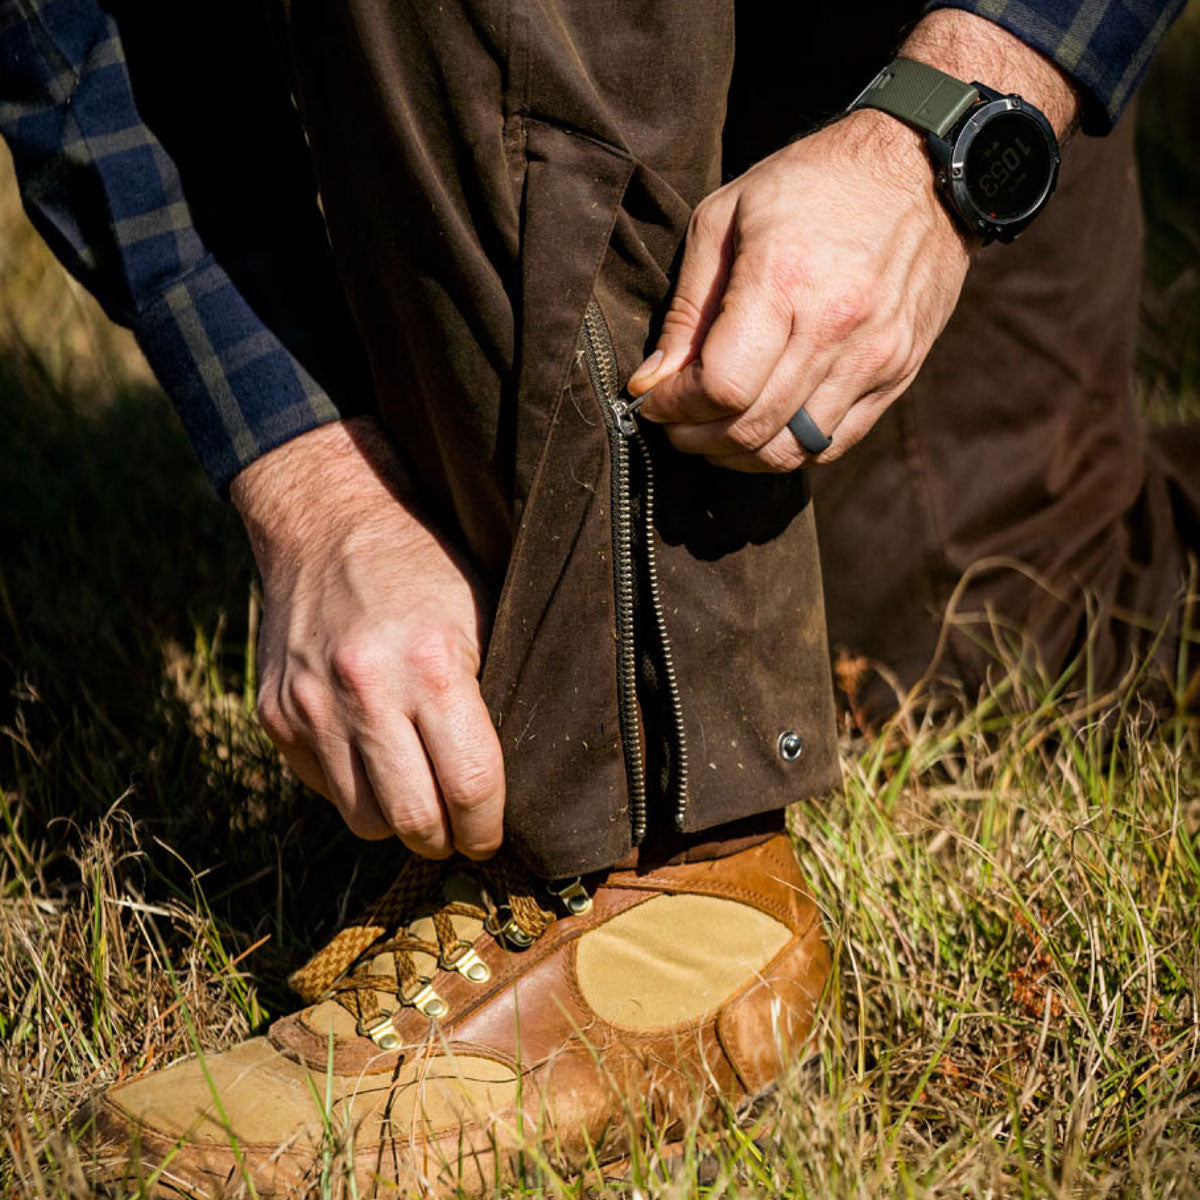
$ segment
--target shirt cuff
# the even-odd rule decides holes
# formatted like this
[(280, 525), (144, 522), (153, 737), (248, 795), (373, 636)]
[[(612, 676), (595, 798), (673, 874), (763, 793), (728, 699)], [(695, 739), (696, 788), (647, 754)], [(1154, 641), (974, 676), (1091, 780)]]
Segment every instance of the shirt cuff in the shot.
[(169, 286), (137, 315), (132, 328), (159, 382), (173, 400), (193, 446), (214, 486), (224, 495), (235, 474), (264, 453), (305, 432), (346, 415), (260, 319), (212, 256), (208, 254), (197, 266)]
[(1104, 135), (1115, 126), (1142, 78), (1153, 55), (1173, 20), (1183, 10), (1183, 0), (950, 0), (928, 0), (925, 11), (951, 7), (974, 13), (999, 25), (1047, 57), (1075, 82), (1081, 97), (1080, 125), (1085, 134)]

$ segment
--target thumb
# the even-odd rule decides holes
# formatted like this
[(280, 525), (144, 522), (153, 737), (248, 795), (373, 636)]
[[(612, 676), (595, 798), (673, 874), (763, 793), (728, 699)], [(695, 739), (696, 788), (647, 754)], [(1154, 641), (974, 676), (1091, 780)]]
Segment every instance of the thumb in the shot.
[(694, 218), (689, 228), (683, 257), (670, 303), (655, 349), (631, 376), (627, 384), (628, 393), (636, 399), (698, 357), (708, 331), (719, 312), (733, 257), (733, 223), (731, 219), (720, 222), (714, 231), (712, 222), (698, 223)]

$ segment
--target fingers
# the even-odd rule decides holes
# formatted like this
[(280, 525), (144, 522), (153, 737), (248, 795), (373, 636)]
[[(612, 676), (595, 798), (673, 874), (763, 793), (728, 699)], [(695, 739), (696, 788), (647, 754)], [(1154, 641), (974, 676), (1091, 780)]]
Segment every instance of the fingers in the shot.
[(733, 254), (732, 225), (719, 206), (701, 204), (692, 217), (675, 286), (656, 349), (634, 373), (626, 386), (633, 397), (642, 396), (660, 381), (673, 375), (698, 356), (700, 348), (719, 312), (729, 279)]
[[(824, 335), (819, 323), (797, 322), (767, 379), (759, 383), (761, 374), (735, 364), (731, 346), (716, 338), (727, 314), (721, 313), (702, 349), (702, 362), (723, 364), (710, 370), (710, 376), (741, 370), (743, 394), (731, 413), (719, 418), (695, 419), (704, 408), (693, 396), (676, 405), (660, 403), (660, 396), (681, 396), (693, 383), (685, 377), (699, 365), (694, 363), (674, 380), (661, 382), (646, 403), (655, 405), (647, 414), (653, 418), (665, 410), (668, 414), (667, 437), (678, 450), (707, 457), (717, 464), (737, 470), (789, 471), (806, 464), (834, 461), (864, 435), (890, 401), (901, 393), (915, 375), (921, 360), (913, 339), (898, 331), (899, 321), (873, 320), (832, 340)], [(786, 424), (801, 407), (834, 444), (816, 456), (805, 451)], [(737, 339), (737, 325), (725, 325)]]
[(397, 835), (396, 831), (382, 810), (358, 749), (343, 737), (322, 738), (316, 749), (316, 754), (329, 787), (321, 792), (334, 802), (347, 826), (355, 835), (366, 840), (380, 840)]
[(719, 419), (696, 423), (679, 422), (667, 425), (666, 432), (671, 443), (679, 450), (716, 459), (756, 452), (774, 438), (794, 412), (823, 380), (817, 373), (824, 369), (824, 364), (814, 363), (798, 338), (794, 339), (775, 365), (775, 370), (745, 410)]
[(302, 781), (334, 802), (353, 833), (368, 840), (396, 836), (415, 853), (438, 860), (457, 850), (473, 859), (489, 856), (501, 845), (503, 826), (504, 780), (500, 744), (479, 690), (470, 659), (451, 637), (421, 639), (418, 649), (401, 656), (381, 638), (365, 646), (348, 638), (332, 652), (328, 676), (311, 664), (295, 665), (280, 683), (265, 677), (257, 706), (261, 723)]
[(470, 858), (484, 858), (498, 850), (502, 839), (505, 791), (502, 755), (499, 741), (479, 691), (472, 678), (472, 686), (444, 699), (437, 696), (416, 713), (422, 741), (433, 763), (443, 804), (451, 827), (453, 848)]
[(358, 750), (374, 802), (389, 831), (414, 853), (433, 860), (448, 857), (454, 850), (453, 834), (434, 775), (434, 767), (413, 723), (402, 715), (365, 725), (358, 730)]
[[(739, 417), (753, 407), (776, 371), (793, 335), (791, 300), (777, 289), (769, 270), (754, 255), (742, 254), (735, 260), (724, 297), (697, 355), (681, 370), (659, 381), (639, 409), (646, 418), (663, 423), (700, 423)], [(792, 356), (800, 359), (802, 353), (797, 349)]]
[(804, 466), (834, 462), (860, 441), (870, 430), (889, 405), (908, 387), (915, 375), (915, 371), (895, 385), (849, 400), (830, 389), (821, 389), (806, 406), (817, 427), (833, 439), (833, 444), (817, 456), (803, 449), (790, 428), (784, 427), (767, 442), (753, 451), (708, 456), (711, 461), (725, 468), (749, 473), (788, 472)]

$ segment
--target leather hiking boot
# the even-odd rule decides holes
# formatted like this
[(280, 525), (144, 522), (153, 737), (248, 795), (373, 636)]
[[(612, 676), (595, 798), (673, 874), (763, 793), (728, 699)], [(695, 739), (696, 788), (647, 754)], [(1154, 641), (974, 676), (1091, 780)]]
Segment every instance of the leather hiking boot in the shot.
[(502, 859), (476, 864), (408, 861), (390, 891), (289, 981), (309, 1005), (227, 1052), (188, 1060), (113, 1088), (97, 1099), (91, 1113), (115, 1173), (156, 1173), (155, 1194), (238, 1195), (251, 1183), (260, 1198), (301, 1194), (329, 1169), (330, 1153), (354, 1171), (359, 1196), (490, 1192), (521, 1173), (547, 1167), (563, 1176), (624, 1159), (644, 1130), (670, 1140), (722, 1108), (768, 1091), (785, 1063), (802, 1054), (830, 965), (816, 906), (802, 881), (789, 841), (782, 835), (725, 858), (640, 871), (615, 869), (588, 887), (577, 881), (552, 891)]

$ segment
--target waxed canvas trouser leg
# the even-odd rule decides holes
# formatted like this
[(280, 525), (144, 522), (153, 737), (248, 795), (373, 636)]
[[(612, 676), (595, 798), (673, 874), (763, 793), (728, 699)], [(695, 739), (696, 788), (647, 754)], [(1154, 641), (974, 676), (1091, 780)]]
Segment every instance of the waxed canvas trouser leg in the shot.
[(721, 134), (733, 48), (730, 0), (669, 0), (645, 7), (620, 0), (472, 0), (436, 6), (392, 0), (291, 0), (287, 35), (335, 256), (371, 361), (381, 419), (404, 457), (427, 513), (465, 550), (492, 589), (496, 608), (481, 684), (506, 756), (506, 842), (544, 876), (602, 868), (627, 857), (642, 821), (651, 840), (666, 832), (693, 837), (827, 789), (838, 781), (832, 697), (814, 526), (806, 477), (739, 476), (674, 452), (656, 430), (615, 434), (604, 393), (626, 380), (646, 352), (652, 316), (662, 309), (692, 206), (720, 182)]

